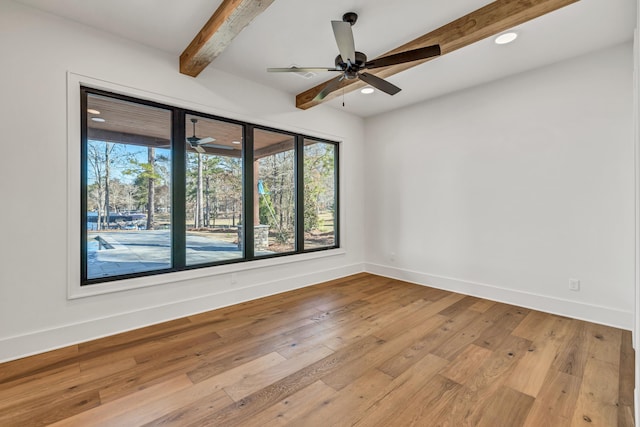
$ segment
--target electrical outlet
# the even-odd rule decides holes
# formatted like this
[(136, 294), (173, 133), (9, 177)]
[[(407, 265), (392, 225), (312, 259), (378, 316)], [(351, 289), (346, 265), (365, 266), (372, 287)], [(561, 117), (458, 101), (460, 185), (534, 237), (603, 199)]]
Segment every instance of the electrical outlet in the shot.
[(396, 253), (394, 252), (390, 252), (390, 259), (391, 261), (395, 261), (396, 257)]
[(578, 279), (569, 279), (569, 289), (573, 291), (580, 291), (580, 280)]

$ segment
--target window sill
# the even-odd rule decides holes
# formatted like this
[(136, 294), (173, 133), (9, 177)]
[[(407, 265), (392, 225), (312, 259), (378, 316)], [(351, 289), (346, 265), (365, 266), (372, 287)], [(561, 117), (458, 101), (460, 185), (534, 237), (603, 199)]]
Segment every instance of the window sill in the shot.
[(68, 299), (70, 300), (154, 286), (180, 282), (235, 273), (244, 271), (302, 262), (347, 254), (343, 247), (327, 250), (251, 261), (190, 270), (122, 280), (114, 282), (109, 282), (83, 286), (78, 283), (70, 285), (68, 289)]

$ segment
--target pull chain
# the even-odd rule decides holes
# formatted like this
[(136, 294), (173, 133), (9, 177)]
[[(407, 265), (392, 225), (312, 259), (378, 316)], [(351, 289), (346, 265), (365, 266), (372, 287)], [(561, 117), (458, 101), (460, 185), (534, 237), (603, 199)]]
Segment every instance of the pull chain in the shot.
[(342, 93), (343, 91), (342, 98), (343, 98), (342, 103), (343, 109), (345, 106), (344, 98), (345, 92), (344, 88), (343, 86), (343, 90)]

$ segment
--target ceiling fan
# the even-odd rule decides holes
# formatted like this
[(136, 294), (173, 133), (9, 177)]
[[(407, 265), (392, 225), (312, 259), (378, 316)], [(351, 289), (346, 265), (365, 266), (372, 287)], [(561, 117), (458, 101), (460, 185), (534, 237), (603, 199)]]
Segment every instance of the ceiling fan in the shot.
[(191, 147), (201, 154), (206, 152), (203, 146), (227, 150), (233, 150), (233, 147), (224, 145), (212, 144), (211, 143), (216, 141), (216, 138), (211, 137), (197, 138), (195, 128), (198, 119), (194, 118), (190, 118), (193, 125), (193, 136), (185, 138)]
[(297, 67), (281, 68), (268, 68), (267, 72), (325, 72), (329, 71), (342, 72), (341, 76), (328, 82), (324, 88), (316, 96), (315, 100), (321, 100), (336, 89), (342, 80), (359, 79), (372, 86), (390, 95), (394, 95), (399, 92), (400, 88), (377, 76), (366, 72), (364, 70), (379, 68), (439, 56), (441, 52), (439, 45), (428, 46), (382, 57), (369, 61), (364, 53), (356, 51), (351, 27), (357, 22), (358, 15), (352, 11), (344, 14), (341, 21), (332, 21), (333, 33), (340, 53), (335, 59), (335, 67), (319, 67), (301, 68)]

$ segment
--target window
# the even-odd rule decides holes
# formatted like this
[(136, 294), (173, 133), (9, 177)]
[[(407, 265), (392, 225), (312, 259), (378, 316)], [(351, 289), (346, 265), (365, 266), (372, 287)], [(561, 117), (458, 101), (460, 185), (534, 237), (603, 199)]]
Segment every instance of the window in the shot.
[(304, 139), (304, 247), (308, 249), (315, 248), (332, 247), (336, 244), (337, 238), (336, 234), (337, 212), (336, 186), (337, 182), (336, 169), (336, 144), (308, 139)]
[(138, 99), (83, 87), (81, 91), (81, 179), (81, 284), (85, 285), (123, 279), (335, 248), (339, 247), (338, 230), (338, 147), (337, 143)]
[[(296, 163), (295, 137), (282, 133), (256, 129), (254, 133), (254, 185), (257, 190), (258, 206), (257, 216), (254, 213), (254, 248), (256, 255), (261, 256), (268, 255), (271, 251), (283, 253), (295, 251), (296, 195), (295, 169)], [(270, 235), (273, 239), (269, 240)]]
[(171, 111), (93, 94), (87, 94), (86, 123), (86, 142), (83, 147), (86, 171), (84, 198), (84, 206), (86, 213), (86, 237), (83, 242), (86, 248), (86, 278), (90, 280), (112, 276), (142, 273), (171, 268)]
[(193, 115), (186, 115), (187, 150), (185, 200), (186, 214), (185, 218), (186, 236), (186, 265), (195, 265), (243, 258), (242, 246), (238, 244), (237, 228), (241, 224), (243, 202), (242, 187), (243, 180), (242, 165), (243, 126)]

